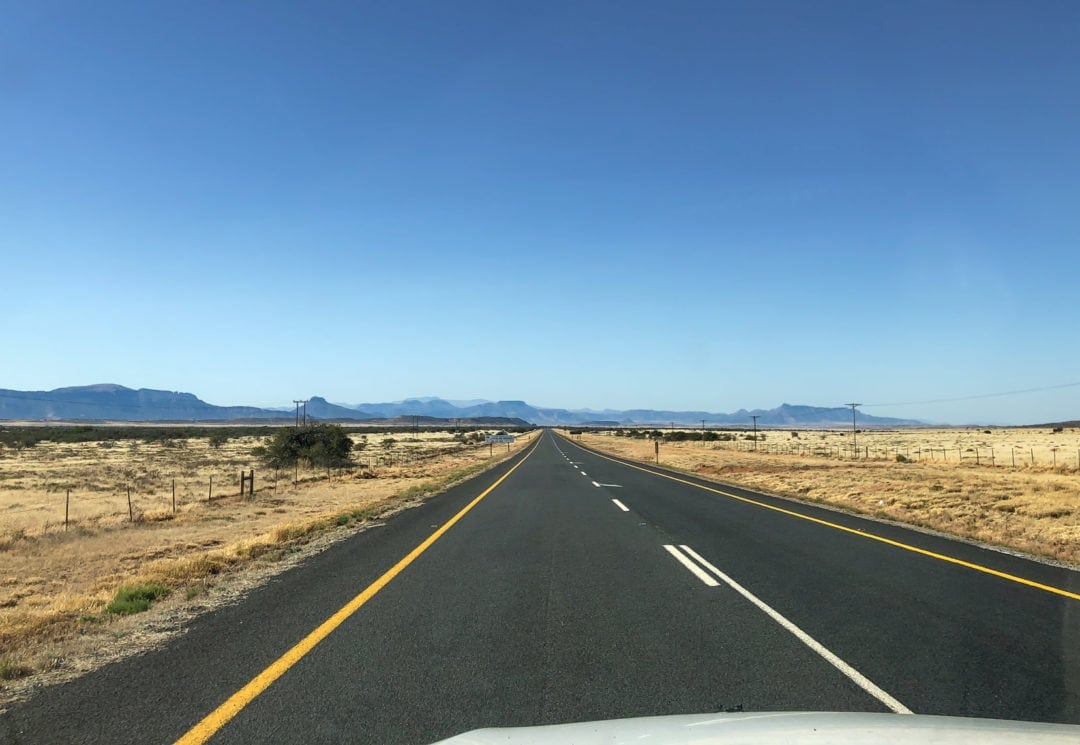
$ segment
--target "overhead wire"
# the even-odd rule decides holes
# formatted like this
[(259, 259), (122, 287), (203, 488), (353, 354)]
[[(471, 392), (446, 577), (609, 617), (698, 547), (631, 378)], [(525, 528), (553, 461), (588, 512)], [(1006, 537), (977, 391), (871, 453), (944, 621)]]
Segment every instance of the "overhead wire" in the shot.
[(993, 398), (1048, 391), (1080, 386), (1080, 381), (1062, 384), (1025, 389), (965, 396), (911, 401), (880, 403), (870, 403), (862, 404), (861, 407), (888, 407), (948, 403)]

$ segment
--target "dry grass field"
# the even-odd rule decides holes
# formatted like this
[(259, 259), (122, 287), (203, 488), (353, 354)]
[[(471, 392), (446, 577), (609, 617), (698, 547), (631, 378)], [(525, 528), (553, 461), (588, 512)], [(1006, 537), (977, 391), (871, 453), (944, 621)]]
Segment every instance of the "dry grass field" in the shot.
[[(529, 445), (537, 433), (520, 436), (511, 447), (463, 444), (448, 433), (367, 434), (368, 447), (355, 458), (371, 465), (346, 472), (304, 471), (277, 474), (277, 481), (249, 455), (258, 438), (235, 438), (214, 448), (203, 438), (161, 445), (138, 442), (59, 444), (44, 442), (19, 452), (9, 449), (0, 453), (0, 674), (0, 702), (27, 688), (27, 679), (61, 679), (93, 667), (143, 639), (151, 614), (128, 616), (105, 610), (123, 588), (159, 587), (155, 592), (169, 595), (154, 610), (181, 612), (183, 607), (213, 607), (213, 600), (233, 593), (242, 568), (261, 576), (287, 567), (290, 559), (330, 536), (341, 537), (400, 507), (486, 468)], [(256, 469), (255, 499), (239, 498), (239, 470)], [(70, 523), (66, 532), (62, 521), (66, 489), (72, 489)], [(177, 483), (177, 510), (172, 512), (172, 479)], [(126, 488), (132, 484), (133, 511), (129, 515)], [(207, 500), (210, 475), (214, 477), (214, 500)]]
[[(1001, 428), (992, 430), (952, 429), (859, 432), (860, 460), (850, 459), (851, 432), (768, 430), (755, 452), (742, 431), (735, 435), (738, 439), (716, 442), (660, 442), (659, 464), (711, 479), (915, 525), (1080, 566), (1080, 477), (1076, 457), (1080, 434), (1076, 429), (1063, 431)], [(573, 438), (598, 449), (645, 462), (655, 462), (654, 441), (600, 433), (587, 433)], [(846, 443), (848, 457), (835, 455)], [(1012, 467), (1012, 451), (1017, 453), (1016, 467)], [(1058, 448), (1056, 467), (1052, 448)], [(872, 457), (865, 458), (864, 443)]]
[[(250, 452), (264, 437), (233, 437), (215, 447), (205, 437), (160, 441), (116, 440), (68, 444), (45, 441), (22, 451), (0, 448), (0, 542), (21, 531), (34, 536), (64, 529), (65, 505), (70, 491), (69, 527), (94, 528), (134, 520), (151, 521), (170, 519), (175, 484), (176, 514), (203, 509), (211, 500), (240, 494), (239, 475), (254, 468), (258, 495), (270, 497), (289, 489), (295, 480), (306, 482), (327, 478), (325, 471), (300, 468), (299, 472), (266, 470)], [(449, 432), (415, 432), (403, 430), (392, 432), (354, 433), (351, 439), (364, 449), (354, 452), (354, 460), (388, 476), (410, 470), (406, 467), (437, 455), (456, 453), (462, 446)], [(128, 488), (131, 494), (131, 512), (128, 507)], [(329, 476), (341, 475), (336, 469)]]

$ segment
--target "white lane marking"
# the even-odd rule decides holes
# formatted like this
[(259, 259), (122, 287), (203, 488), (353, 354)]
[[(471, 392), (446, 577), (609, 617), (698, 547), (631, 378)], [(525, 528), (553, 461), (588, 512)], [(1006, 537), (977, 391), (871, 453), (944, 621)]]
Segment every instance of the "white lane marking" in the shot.
[(582, 470), (580, 474), (587, 477), (587, 473)]
[(679, 562), (707, 586), (717, 586), (720, 584), (705, 572), (688, 558), (673, 545), (664, 545), (664, 548)]
[(601, 485), (597, 482), (594, 480), (592, 482), (595, 487), (600, 487)]
[(768, 615), (775, 621), (864, 690), (896, 713), (911, 715), (912, 711), (825, 647), (796, 625), (698, 554), (688, 546), (682, 544), (680, 548), (715, 575)]
[(629, 508), (624, 505), (620, 500), (616, 499), (610, 500), (621, 510), (625, 512), (629, 512)]
[(599, 487), (622, 488), (621, 485), (614, 484), (600, 483), (594, 480), (592, 482), (594, 486)]

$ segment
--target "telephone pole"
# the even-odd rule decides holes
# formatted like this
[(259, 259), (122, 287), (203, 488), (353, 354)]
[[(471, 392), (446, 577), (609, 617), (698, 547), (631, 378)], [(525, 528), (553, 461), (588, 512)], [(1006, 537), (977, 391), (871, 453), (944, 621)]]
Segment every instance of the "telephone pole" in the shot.
[(757, 442), (758, 438), (757, 433), (757, 420), (760, 415), (750, 415), (753, 421), (754, 430), (754, 450), (757, 451)]
[(305, 402), (301, 400), (292, 400), (296, 406), (296, 417), (295, 426), (298, 428), (300, 425), (300, 405)]
[(302, 402), (303, 409), (303, 423), (306, 428), (306, 408), (307, 400), (306, 400)]
[(705, 441), (705, 421), (706, 420), (702, 419), (702, 439), (701, 437), (703, 444)]
[(858, 459), (857, 442), (856, 417), (856, 407), (863, 405), (860, 403), (846, 403), (845, 406), (850, 406), (852, 410), (853, 444), (854, 458)]

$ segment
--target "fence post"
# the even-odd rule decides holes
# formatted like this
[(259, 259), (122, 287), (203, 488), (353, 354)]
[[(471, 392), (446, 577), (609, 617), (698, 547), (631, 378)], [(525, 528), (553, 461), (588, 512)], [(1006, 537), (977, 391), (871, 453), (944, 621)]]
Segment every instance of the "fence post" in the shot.
[(68, 528), (69, 518), (70, 491), (70, 487), (66, 490), (65, 513), (65, 517), (64, 528), (66, 532)]
[(176, 492), (175, 477), (172, 481), (172, 511), (175, 515), (176, 509)]
[(129, 522), (133, 522), (133, 511), (131, 499), (131, 489), (129, 485), (127, 488), (127, 496), (129, 511)]
[(210, 474), (209, 481), (208, 502), (213, 500), (212, 499), (212, 490), (213, 478)]
[(975, 448), (976, 460), (976, 464), (979, 465), (980, 463), (979, 451), (978, 448)]
[(991, 463), (992, 467), (996, 466), (996, 462), (993, 448), (991, 448)]

